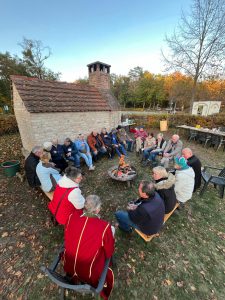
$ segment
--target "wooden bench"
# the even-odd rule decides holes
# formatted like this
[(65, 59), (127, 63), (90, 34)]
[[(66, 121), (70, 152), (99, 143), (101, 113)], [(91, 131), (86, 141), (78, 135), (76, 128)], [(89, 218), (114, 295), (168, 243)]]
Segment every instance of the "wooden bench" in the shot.
[[(136, 234), (138, 234), (147, 242), (151, 241), (154, 237), (158, 237), (159, 236), (158, 232), (157, 234), (149, 235), (144, 234), (144, 233), (137, 229), (134, 230), (138, 233)], [(170, 213), (166, 214), (165, 213), (164, 220), (164, 225), (165, 223), (170, 217), (173, 213), (179, 206), (179, 202), (178, 204), (177, 202), (174, 208)]]

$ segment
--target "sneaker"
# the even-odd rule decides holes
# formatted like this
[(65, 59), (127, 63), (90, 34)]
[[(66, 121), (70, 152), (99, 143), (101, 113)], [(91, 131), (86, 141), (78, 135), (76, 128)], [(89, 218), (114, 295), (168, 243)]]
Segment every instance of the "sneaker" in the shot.
[(94, 167), (93, 165), (89, 167), (89, 169), (90, 171), (95, 170), (95, 165)]

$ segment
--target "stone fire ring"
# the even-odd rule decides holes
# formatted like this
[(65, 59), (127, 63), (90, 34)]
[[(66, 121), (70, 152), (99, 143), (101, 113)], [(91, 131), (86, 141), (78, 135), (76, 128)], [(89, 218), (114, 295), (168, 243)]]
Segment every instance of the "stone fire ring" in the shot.
[(108, 175), (114, 180), (115, 180), (123, 182), (127, 182), (128, 187), (130, 187), (131, 183), (131, 181), (135, 179), (137, 175), (137, 173), (136, 168), (132, 166), (131, 167), (132, 170), (136, 172), (136, 174), (129, 175), (122, 177), (116, 177), (112, 172), (117, 169), (118, 169), (118, 166), (114, 166), (109, 169), (108, 170)]

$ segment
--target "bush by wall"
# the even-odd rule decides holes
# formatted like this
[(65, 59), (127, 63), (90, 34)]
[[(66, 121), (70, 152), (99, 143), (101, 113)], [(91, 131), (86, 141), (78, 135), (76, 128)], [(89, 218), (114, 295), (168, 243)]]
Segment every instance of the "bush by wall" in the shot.
[(160, 121), (163, 120), (167, 120), (168, 122), (169, 128), (175, 127), (181, 125), (187, 125), (195, 127), (198, 123), (201, 127), (212, 128), (217, 128), (221, 126), (225, 126), (225, 114), (223, 113), (222, 113), (212, 116), (205, 117), (201, 116), (197, 116), (186, 114), (174, 114), (176, 115), (164, 114), (166, 115), (161, 114), (155, 115), (157, 114), (149, 115), (137, 115), (133, 114), (129, 116), (132, 119), (137, 123), (137, 126), (143, 125), (149, 128), (159, 128)]
[(4, 134), (18, 132), (18, 128), (16, 119), (14, 115), (0, 115), (0, 135), (2, 135)]

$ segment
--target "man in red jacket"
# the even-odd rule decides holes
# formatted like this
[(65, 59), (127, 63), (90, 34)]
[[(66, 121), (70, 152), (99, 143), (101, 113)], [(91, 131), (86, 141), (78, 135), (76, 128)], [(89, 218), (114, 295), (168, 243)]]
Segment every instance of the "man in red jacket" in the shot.
[[(108, 222), (100, 219), (99, 214), (101, 204), (99, 196), (91, 195), (86, 198), (84, 212), (81, 216), (77, 216), (77, 214), (71, 214), (66, 225), (64, 237), (65, 241), (64, 262), (64, 269), (68, 276), (70, 276), (74, 282), (84, 282), (96, 287), (97, 287), (99, 279), (104, 268), (105, 260), (108, 258), (112, 257), (114, 250), (114, 239), (111, 226)], [(104, 287), (100, 295), (104, 299), (108, 299), (109, 296), (113, 287), (114, 279), (113, 271), (109, 268), (108, 270)]]
[(81, 191), (79, 188), (79, 183), (81, 182), (82, 178), (81, 170), (74, 167), (67, 167), (65, 171), (65, 175), (59, 180), (54, 193), (52, 201), (49, 203), (48, 207), (54, 216), (57, 222), (62, 225), (66, 225), (69, 215), (74, 212), (79, 215), (83, 214), (83, 209), (85, 200), (81, 193)]

